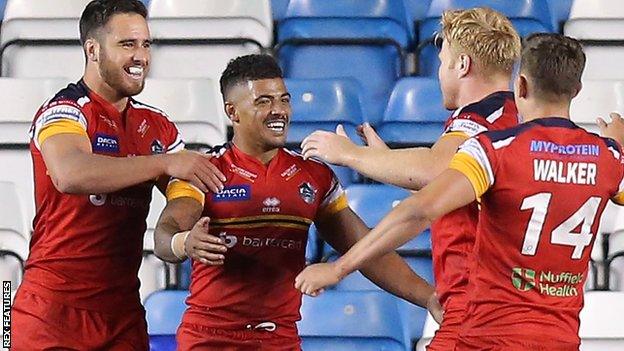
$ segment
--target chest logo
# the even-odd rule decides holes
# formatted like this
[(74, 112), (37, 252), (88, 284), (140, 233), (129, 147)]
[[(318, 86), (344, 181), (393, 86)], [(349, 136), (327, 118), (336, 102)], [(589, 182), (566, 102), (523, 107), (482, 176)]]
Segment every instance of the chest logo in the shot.
[(265, 213), (276, 213), (280, 212), (280, 207), (278, 206), (282, 203), (281, 202), (278, 198), (274, 197), (267, 197), (263, 202), (264, 208), (263, 206), (262, 212)]
[(299, 185), (299, 193), (301, 197), (307, 204), (311, 204), (315, 201), (316, 197), (316, 193), (317, 191), (310, 183), (306, 182), (305, 182)]
[(251, 182), (254, 183), (257, 177), (257, 174), (253, 173), (238, 166), (234, 164), (230, 164), (230, 171), (237, 174), (242, 177)]
[(137, 130), (137, 133), (139, 133), (143, 139), (145, 136), (147, 132), (150, 127), (149, 123), (148, 125), (146, 118), (145, 120), (144, 118)]
[(156, 139), (152, 142), (151, 147), (151, 153), (154, 154), (163, 154), (164, 152), (164, 147), (161, 141), (157, 139)]
[(99, 114), (99, 118), (105, 122), (109, 127), (113, 129), (117, 129), (117, 126), (115, 122), (106, 116), (101, 114)]
[(213, 195), (213, 201), (217, 202), (222, 201), (243, 201), (251, 199), (251, 189), (249, 185), (234, 185), (232, 186), (227, 186), (220, 192)]
[(119, 141), (117, 137), (105, 134), (97, 133), (93, 141), (92, 147), (93, 151), (97, 152), (106, 153), (119, 153), (120, 149), (119, 145)]
[(296, 164), (292, 164), (290, 167), (283, 172), (281, 173), (281, 177), (285, 178), (287, 181), (294, 177), (300, 170), (300, 169)]

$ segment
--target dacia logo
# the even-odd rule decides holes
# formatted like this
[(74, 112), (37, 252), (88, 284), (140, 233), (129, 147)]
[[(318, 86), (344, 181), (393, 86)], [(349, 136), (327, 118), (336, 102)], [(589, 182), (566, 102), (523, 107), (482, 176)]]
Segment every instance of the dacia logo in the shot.
[(98, 133), (95, 136), (92, 146), (93, 151), (97, 152), (108, 153), (117, 153), (120, 151), (119, 142), (117, 137)]
[(221, 191), (213, 195), (213, 201), (217, 202), (222, 201), (243, 201), (251, 199), (251, 190), (249, 185), (234, 185), (232, 186), (227, 186)]

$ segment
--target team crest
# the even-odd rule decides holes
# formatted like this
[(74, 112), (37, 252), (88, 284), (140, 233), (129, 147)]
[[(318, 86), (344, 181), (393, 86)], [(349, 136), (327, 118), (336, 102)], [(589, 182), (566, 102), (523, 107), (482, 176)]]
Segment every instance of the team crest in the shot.
[(162, 143), (157, 139), (156, 139), (152, 142), (151, 146), (151, 150), (152, 154), (163, 154), (164, 152), (164, 147)]
[(299, 187), (299, 193), (304, 202), (308, 204), (312, 204), (315, 200), (317, 190), (309, 183), (307, 182), (303, 182)]

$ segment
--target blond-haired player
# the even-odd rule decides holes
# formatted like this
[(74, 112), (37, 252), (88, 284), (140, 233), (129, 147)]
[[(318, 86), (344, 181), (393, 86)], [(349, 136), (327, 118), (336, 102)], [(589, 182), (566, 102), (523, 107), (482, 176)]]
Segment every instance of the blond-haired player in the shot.
[[(331, 163), (347, 166), (370, 178), (414, 190), (422, 188), (445, 170), (457, 149), (467, 139), (487, 130), (498, 130), (514, 126), (518, 123), (517, 111), (512, 94), (509, 90), (514, 62), (519, 56), (521, 45), (519, 36), (508, 19), (500, 13), (488, 8), (475, 8), (466, 10), (446, 11), (442, 17), (442, 32), (437, 41), (441, 48), (439, 56), (440, 62), (439, 77), (445, 108), (454, 111), (447, 121), (444, 132), (431, 148), (426, 147), (392, 150), (386, 147), (369, 125), (362, 126), (369, 146), (361, 147), (354, 144), (346, 137), (341, 127), (334, 133), (318, 131), (307, 137), (302, 144), (304, 157), (317, 157)], [(467, 271), (466, 260), (473, 247), (478, 217), (478, 211), (476, 201), (447, 215), (432, 224), (432, 242), (434, 273), (437, 293), (445, 310), (444, 321), (429, 346), (429, 350), (453, 350), (459, 327), (463, 318), (466, 302)]]

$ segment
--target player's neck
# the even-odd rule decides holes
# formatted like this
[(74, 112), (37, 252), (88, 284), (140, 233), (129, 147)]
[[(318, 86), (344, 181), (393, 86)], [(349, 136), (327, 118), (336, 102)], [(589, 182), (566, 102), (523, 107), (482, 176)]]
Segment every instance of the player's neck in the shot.
[(520, 112), (524, 122), (526, 122), (537, 119), (551, 117), (570, 118), (570, 104), (568, 103), (561, 104), (557, 103), (546, 103), (538, 101), (533, 101), (529, 102), (525, 101)]
[(95, 68), (85, 70), (85, 73), (83, 77), (83, 80), (87, 87), (105, 100), (112, 104), (117, 110), (117, 111), (121, 112), (127, 107), (128, 97), (120, 95), (117, 91), (108, 85), (101, 77)]
[(501, 91), (510, 91), (510, 77), (492, 77), (488, 79), (479, 77), (475, 77), (465, 81), (465, 82), (461, 87), (458, 94), (458, 106), (463, 106), (480, 101), (493, 93)]
[(248, 139), (239, 136), (235, 134), (231, 142), (241, 151), (249, 156), (257, 159), (263, 164), (267, 164), (274, 158), (277, 153), (279, 149), (277, 148), (272, 148), (267, 150), (259, 145), (252, 142), (248, 142)]

